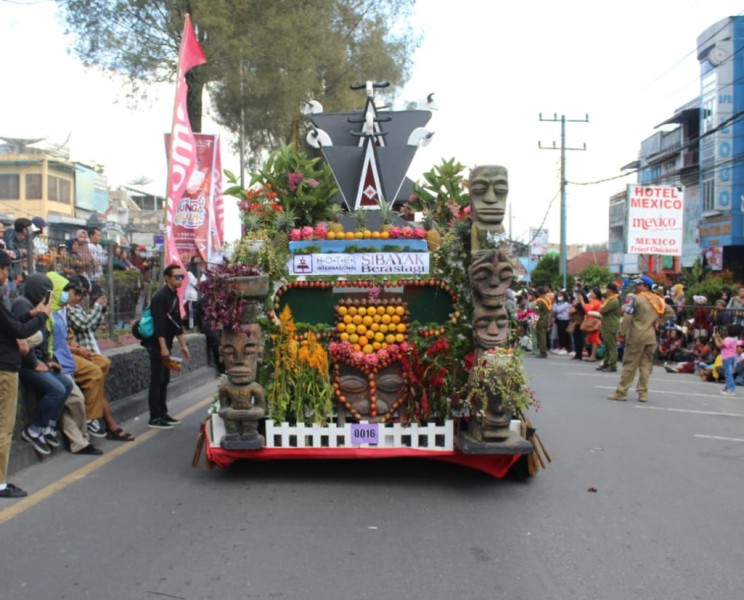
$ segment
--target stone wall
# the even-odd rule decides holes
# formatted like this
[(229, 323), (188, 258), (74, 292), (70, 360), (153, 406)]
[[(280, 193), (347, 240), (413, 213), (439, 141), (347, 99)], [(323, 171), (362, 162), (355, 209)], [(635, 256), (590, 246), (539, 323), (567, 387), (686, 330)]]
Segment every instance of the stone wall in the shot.
[[(103, 352), (112, 362), (111, 370), (105, 384), (106, 395), (117, 419), (127, 419), (139, 413), (146, 404), (150, 370), (148, 353), (139, 343), (109, 350)], [(185, 363), (182, 372), (171, 374), (170, 390), (191, 378), (199, 371), (202, 376), (209, 374), (206, 343), (204, 334), (194, 333), (186, 336), (191, 355), (190, 363)], [(28, 421), (28, 416), (35, 408), (36, 399), (19, 382), (18, 407), (14, 439), (20, 439), (20, 433)], [(177, 342), (174, 345), (174, 355), (180, 355)]]

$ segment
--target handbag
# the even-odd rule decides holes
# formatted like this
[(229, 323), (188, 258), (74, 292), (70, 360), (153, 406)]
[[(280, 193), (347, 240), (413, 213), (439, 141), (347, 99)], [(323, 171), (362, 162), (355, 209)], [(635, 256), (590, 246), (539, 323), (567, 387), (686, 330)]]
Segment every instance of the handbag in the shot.
[(571, 320), (567, 326), (566, 331), (566, 332), (569, 336), (574, 334), (577, 323), (576, 321), (572, 320), (572, 322)]
[(582, 322), (580, 326), (581, 330), (587, 333), (596, 332), (601, 328), (601, 320), (595, 317), (586, 316)]

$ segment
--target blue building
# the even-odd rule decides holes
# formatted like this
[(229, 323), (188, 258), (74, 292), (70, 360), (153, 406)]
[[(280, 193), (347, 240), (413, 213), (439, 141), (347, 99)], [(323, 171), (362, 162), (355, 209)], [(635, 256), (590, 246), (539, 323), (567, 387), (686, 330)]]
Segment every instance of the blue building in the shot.
[(744, 179), (744, 16), (725, 18), (708, 28), (697, 38), (697, 57), (701, 66), (700, 157), (700, 181), (702, 218), (699, 223), (699, 244), (702, 253), (709, 249), (721, 249), (723, 257), (723, 268), (733, 270), (738, 277), (744, 276), (744, 229), (743, 225)]

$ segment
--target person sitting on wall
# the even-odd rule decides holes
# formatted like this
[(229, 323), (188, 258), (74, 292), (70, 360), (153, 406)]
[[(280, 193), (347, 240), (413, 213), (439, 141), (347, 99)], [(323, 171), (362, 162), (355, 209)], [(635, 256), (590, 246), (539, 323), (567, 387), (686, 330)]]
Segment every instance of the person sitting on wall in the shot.
[(80, 276), (70, 279), (67, 288), (69, 295), (69, 304), (67, 312), (68, 324), (70, 333), (69, 344), (76, 365), (75, 372), (75, 381), (82, 389), (86, 399), (86, 410), (88, 421), (88, 430), (94, 437), (105, 437), (110, 440), (119, 441), (133, 441), (134, 437), (119, 427), (114, 417), (109, 403), (105, 396), (105, 382), (111, 366), (111, 360), (101, 354), (95, 335), (95, 330), (103, 323), (106, 314), (107, 300), (105, 296), (99, 296), (92, 304), (91, 311), (86, 311), (82, 305), (82, 301), (89, 292), (89, 283), (86, 278)]

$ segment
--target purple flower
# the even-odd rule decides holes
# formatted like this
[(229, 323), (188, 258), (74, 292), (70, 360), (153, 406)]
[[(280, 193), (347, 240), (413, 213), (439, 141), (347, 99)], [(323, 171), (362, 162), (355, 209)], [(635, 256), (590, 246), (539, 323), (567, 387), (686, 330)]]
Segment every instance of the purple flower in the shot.
[(299, 185), (302, 181), (304, 177), (301, 173), (297, 172), (293, 172), (288, 174), (288, 186), (289, 190), (293, 192), (296, 191)]

